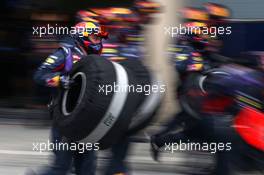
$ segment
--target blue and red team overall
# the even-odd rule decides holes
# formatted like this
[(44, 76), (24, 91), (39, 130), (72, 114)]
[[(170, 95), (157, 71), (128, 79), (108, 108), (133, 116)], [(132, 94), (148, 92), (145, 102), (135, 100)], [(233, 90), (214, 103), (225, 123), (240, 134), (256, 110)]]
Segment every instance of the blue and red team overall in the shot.
[[(85, 56), (91, 54), (100, 54), (102, 51), (102, 41), (103, 36), (96, 36), (92, 38), (87, 37), (91, 34), (87, 34), (79, 38), (79, 35), (67, 37), (61, 44), (60, 48), (57, 49), (53, 54), (49, 55), (45, 61), (41, 65), (36, 72), (34, 76), (34, 80), (39, 84), (44, 86), (53, 88), (55, 90), (59, 87), (65, 88), (69, 88), (70, 81), (67, 77), (66, 73), (69, 72), (74, 63), (86, 58)], [(75, 169), (75, 173), (78, 175), (95, 175), (96, 171), (96, 156), (95, 151), (86, 151), (83, 153), (79, 153), (78, 151), (64, 150), (54, 150), (55, 157), (53, 165), (45, 171), (38, 174), (44, 175), (66, 175), (72, 167), (72, 163), (74, 163)], [(52, 128), (51, 138), (53, 143), (66, 142), (70, 142), (61, 135), (55, 125)], [(91, 22), (83, 22), (76, 25), (88, 28), (91, 27), (100, 27), (97, 23)], [(49, 107), (52, 108), (54, 104), (56, 100), (55, 99)], [(36, 174), (38, 173), (33, 172), (30, 174)], [(106, 33), (104, 33), (104, 37), (106, 37)], [(95, 39), (97, 42), (93, 43)]]
[[(198, 30), (188, 34), (179, 36), (176, 42), (170, 45), (168, 49), (169, 57), (172, 58), (175, 64), (176, 71), (178, 72), (180, 78), (180, 82), (177, 88), (177, 92), (178, 96), (182, 93), (183, 87), (187, 77), (189, 77), (194, 74), (203, 72), (215, 66), (216, 61), (213, 55), (212, 57), (212, 53), (218, 50), (218, 45), (211, 45), (216, 42), (216, 43), (220, 42), (217, 38), (213, 38), (211, 41), (210, 34), (204, 34)], [(167, 127), (163, 130), (156, 134), (152, 136), (151, 142), (153, 153), (154, 159), (158, 159), (158, 149), (164, 146), (164, 144), (175, 141), (176, 142), (180, 140), (186, 141), (190, 138), (199, 138), (199, 134), (202, 132), (203, 128), (196, 128), (200, 125), (197, 125), (198, 121), (194, 120), (186, 111), (183, 110), (174, 116), (172, 121), (169, 121)], [(214, 4), (205, 4), (205, 10), (197, 8), (184, 8), (182, 11), (182, 16), (184, 20), (184, 25), (187, 27), (194, 27), (198, 29), (206, 28), (210, 28), (213, 23), (217, 23), (229, 15), (227, 9)], [(184, 132), (180, 132), (175, 135), (173, 131), (183, 127), (184, 125)], [(207, 6), (214, 7), (207, 10)], [(212, 8), (214, 11), (210, 11)], [(201, 132), (195, 132), (200, 130)]]
[(73, 63), (79, 61), (82, 57), (87, 55), (87, 52), (80, 45), (76, 44), (75, 40), (71, 38), (67, 38), (67, 40), (63, 43), (61, 43), (61, 47), (54, 52), (53, 54), (49, 55), (45, 61), (38, 69), (35, 74), (34, 79), (38, 84), (49, 87), (58, 87), (60, 83), (61, 76), (63, 76), (64, 71), (66, 74), (65, 66), (66, 58), (71, 59), (71, 58), (68, 58), (70, 53), (72, 55), (72, 59)]

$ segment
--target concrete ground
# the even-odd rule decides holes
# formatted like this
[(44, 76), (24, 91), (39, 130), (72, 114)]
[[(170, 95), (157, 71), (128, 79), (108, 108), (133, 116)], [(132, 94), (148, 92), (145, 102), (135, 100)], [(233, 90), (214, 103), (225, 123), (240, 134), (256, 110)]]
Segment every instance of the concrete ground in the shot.
[[(15, 120), (6, 120), (0, 119), (0, 175), (23, 175), (27, 168), (39, 169), (41, 167), (49, 165), (53, 155), (51, 152), (41, 152), (33, 151), (33, 143), (39, 142), (37, 143), (47, 142), (49, 138), (50, 127), (42, 122), (23, 121), (22, 123)], [(144, 142), (138, 143), (132, 142), (132, 148), (128, 156), (127, 160), (131, 168), (134, 175), (168, 175), (172, 174), (179, 175), (191, 174), (199, 172), (206, 172), (213, 168), (214, 162), (213, 155), (208, 153), (186, 152), (166, 153), (162, 153), (161, 162), (154, 162), (151, 157), (149, 144)], [(99, 155), (98, 164), (98, 174), (101, 174), (107, 164), (109, 155), (107, 151), (101, 151), (97, 154)], [(256, 175), (251, 172), (250, 174)]]
[[(52, 152), (41, 152), (33, 151), (33, 143), (38, 143), (47, 142), (49, 138), (49, 126), (45, 126), (30, 122), (26, 123), (12, 122), (4, 120), (6, 121), (0, 121), (0, 175), (22, 175), (28, 167), (29, 168), (37, 169), (40, 167), (46, 166), (50, 163), (52, 156)], [(153, 175), (158, 174), (184, 174), (184, 172), (190, 171), (190, 166), (194, 169), (206, 168), (212, 163), (206, 154), (203, 158), (198, 155), (187, 156), (187, 153), (163, 154), (161, 161), (158, 163), (153, 161), (150, 155), (148, 143), (132, 143), (132, 148), (127, 159), (135, 175), (140, 174), (144, 175), (151, 174)], [(107, 151), (99, 152), (98, 169), (99, 175), (107, 164), (108, 159), (108, 155)]]

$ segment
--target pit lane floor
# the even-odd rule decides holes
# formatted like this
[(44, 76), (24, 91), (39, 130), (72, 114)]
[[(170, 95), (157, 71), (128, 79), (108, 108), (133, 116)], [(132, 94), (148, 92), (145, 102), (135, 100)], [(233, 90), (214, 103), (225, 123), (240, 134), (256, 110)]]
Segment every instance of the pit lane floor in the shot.
[[(26, 169), (29, 168), (37, 169), (40, 167), (47, 166), (52, 157), (52, 152), (41, 152), (33, 151), (33, 143), (40, 143), (44, 142), (46, 143), (49, 138), (50, 129), (48, 125), (45, 126), (30, 122), (22, 122), (12, 121), (0, 120), (0, 175), (23, 175)], [(191, 172), (208, 171), (213, 165), (213, 160), (212, 155), (203, 153), (191, 153), (179, 152), (171, 154), (172, 153), (163, 153), (162, 155), (161, 162), (154, 162), (150, 155), (148, 143), (132, 143), (132, 147), (127, 160), (129, 163), (134, 175), (183, 175)], [(98, 170), (98, 174), (102, 174), (103, 169), (107, 165), (108, 155), (108, 151), (99, 151)]]

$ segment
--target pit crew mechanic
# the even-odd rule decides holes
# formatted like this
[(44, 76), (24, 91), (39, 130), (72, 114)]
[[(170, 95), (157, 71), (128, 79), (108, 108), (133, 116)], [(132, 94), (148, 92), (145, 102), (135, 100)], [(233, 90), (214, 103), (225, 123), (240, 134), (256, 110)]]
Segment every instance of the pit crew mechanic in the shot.
[[(211, 37), (198, 33), (193, 34), (184, 36), (177, 41), (176, 47), (169, 48), (173, 53), (170, 55), (176, 56), (176, 68), (180, 76), (182, 83), (183, 84), (187, 76), (208, 70), (212, 67), (215, 67), (217, 62), (228, 62), (228, 59), (224, 57), (216, 57), (216, 53), (218, 52), (220, 46), (221, 40), (215, 39), (207, 39)], [(163, 130), (156, 134), (151, 137), (152, 154), (154, 159), (158, 161), (159, 153), (159, 149), (164, 146), (164, 143), (169, 143), (190, 138), (198, 138), (202, 135), (206, 135), (206, 133), (201, 133), (202, 129), (198, 127), (197, 123), (199, 123), (199, 121), (190, 116), (186, 111), (183, 110), (177, 114), (173, 117), (171, 121), (168, 121), (167, 126)], [(205, 11), (197, 8), (185, 8), (183, 11), (183, 17), (185, 22), (187, 26), (203, 27), (204, 26), (210, 27), (211, 26), (218, 26), (220, 22), (225, 22), (226, 18), (229, 17), (229, 9), (223, 6), (217, 4), (211, 3), (207, 3), (205, 6)], [(174, 131), (180, 128), (184, 128), (184, 130), (176, 134)], [(180, 85), (177, 90), (178, 94), (181, 94), (182, 86)], [(226, 168), (220, 167), (216, 167), (219, 169), (224, 169)], [(208, 6), (213, 8), (208, 9)]]
[[(45, 60), (35, 73), (34, 79), (38, 84), (49, 87), (56, 91), (57, 88), (61, 87), (66, 89), (69, 88), (72, 82), (68, 78), (67, 74), (71, 69), (74, 63), (77, 62), (85, 56), (89, 54), (101, 54), (102, 48), (102, 39), (108, 37), (108, 33), (102, 31), (101, 27), (98, 23), (94, 22), (81, 22), (76, 25), (77, 29), (81, 29), (76, 35), (72, 35), (66, 38), (64, 42), (61, 43), (61, 47), (59, 48)], [(53, 165), (45, 171), (40, 173), (37, 173), (32, 170), (27, 175), (34, 175), (38, 174), (45, 175), (66, 175), (71, 168), (72, 160), (74, 159), (75, 170), (76, 174), (81, 175), (94, 175), (96, 170), (96, 156), (95, 151), (86, 151), (82, 154), (78, 153), (78, 151), (64, 150), (54, 150), (55, 155), (55, 159)], [(52, 142), (70, 142), (61, 135), (57, 129), (55, 125), (53, 125), (51, 134)], [(56, 100), (52, 100), (49, 106), (51, 114), (52, 116), (52, 109), (56, 104)], [(89, 30), (91, 29), (97, 29), (95, 30)], [(89, 33), (86, 31), (91, 31)]]

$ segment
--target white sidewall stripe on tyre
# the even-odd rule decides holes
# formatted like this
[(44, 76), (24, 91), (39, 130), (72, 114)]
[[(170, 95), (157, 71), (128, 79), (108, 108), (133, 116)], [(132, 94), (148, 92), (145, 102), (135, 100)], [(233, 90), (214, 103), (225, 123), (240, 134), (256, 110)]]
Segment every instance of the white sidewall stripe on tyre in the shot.
[[(152, 114), (156, 109), (159, 105), (161, 101), (164, 94), (165, 93), (159, 92), (153, 92), (148, 96), (147, 96), (143, 103), (139, 108), (135, 115), (132, 119), (131, 123), (129, 127), (131, 129), (138, 126), (141, 123), (150, 118)], [(163, 83), (159, 80), (161, 79), (157, 79), (152, 73), (151, 84), (151, 86), (156, 85), (160, 88)]]
[[(116, 84), (120, 87), (125, 87), (122, 90), (114, 92), (111, 102), (104, 116), (101, 120), (100, 122), (94, 130), (85, 138), (78, 142), (89, 143), (95, 143), (102, 139), (113, 126), (118, 119), (121, 112), (126, 101), (128, 94), (128, 82), (129, 84), (128, 76), (126, 71), (120, 64), (112, 62), (114, 66), (116, 73)], [(110, 116), (111, 118), (111, 122), (106, 124), (106, 120), (107, 122)]]

